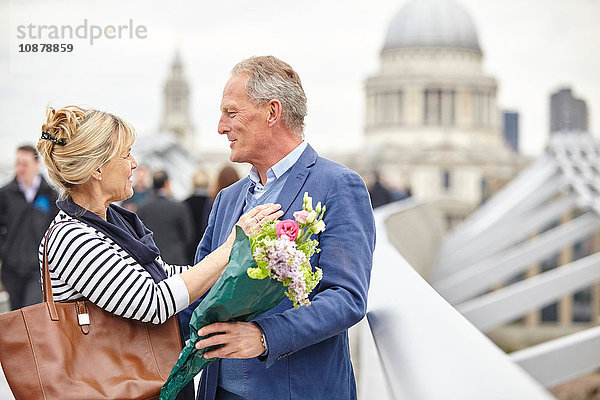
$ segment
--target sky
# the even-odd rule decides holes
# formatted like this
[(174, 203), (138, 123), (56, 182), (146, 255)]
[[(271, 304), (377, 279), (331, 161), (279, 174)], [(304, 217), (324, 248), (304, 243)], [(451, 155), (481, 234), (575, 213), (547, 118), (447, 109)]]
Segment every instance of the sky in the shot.
[[(272, 54), (290, 63), (301, 76), (308, 99), (306, 138), (320, 152), (354, 151), (361, 148), (365, 115), (364, 83), (367, 77), (376, 73), (379, 67), (379, 56), (388, 25), (406, 0), (332, 1), (243, 0), (150, 2), (137, 0), (96, 2), (81, 0), (0, 0), (0, 165), (12, 164), (13, 149), (24, 142), (36, 143), (47, 106), (82, 105), (112, 112), (130, 121), (141, 135), (156, 131), (162, 116), (162, 92), (176, 48), (180, 50), (192, 91), (191, 114), (200, 145), (207, 150), (227, 151), (227, 141), (216, 133), (222, 89), (232, 67), (239, 61), (250, 56)], [(534, 156), (542, 153), (548, 137), (549, 94), (563, 86), (572, 86), (575, 95), (587, 101), (591, 133), (599, 134), (600, 87), (600, 2), (596, 0), (456, 0), (471, 15), (478, 32), (480, 45), (484, 53), (484, 71), (498, 80), (498, 103), (501, 108), (520, 112), (521, 152)], [(87, 19), (87, 37), (55, 39), (19, 38), (19, 34), (30, 25), (82, 26)], [(90, 45), (91, 25), (101, 27), (131, 25), (141, 36), (129, 36), (129, 28), (122, 31), (122, 38), (99, 38)], [(48, 43), (73, 44), (73, 51), (64, 53), (19, 52), (19, 45)]]

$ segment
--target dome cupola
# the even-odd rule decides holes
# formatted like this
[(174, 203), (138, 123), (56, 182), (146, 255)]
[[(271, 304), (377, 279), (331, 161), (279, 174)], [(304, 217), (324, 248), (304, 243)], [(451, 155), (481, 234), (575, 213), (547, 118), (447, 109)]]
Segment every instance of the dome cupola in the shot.
[(472, 20), (463, 7), (453, 0), (409, 0), (395, 16), (389, 26), (384, 44), (383, 51), (408, 48), (446, 48), (468, 50), (481, 54), (476, 28)]

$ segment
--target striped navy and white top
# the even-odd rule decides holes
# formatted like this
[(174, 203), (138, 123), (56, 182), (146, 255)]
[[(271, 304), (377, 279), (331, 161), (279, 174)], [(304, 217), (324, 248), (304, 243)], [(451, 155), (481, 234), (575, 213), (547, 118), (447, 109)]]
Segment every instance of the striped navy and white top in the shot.
[[(53, 297), (55, 301), (67, 301), (85, 298), (107, 311), (123, 317), (159, 324), (189, 306), (189, 297), (187, 288), (179, 274), (191, 266), (173, 266), (165, 263), (159, 256), (157, 260), (164, 268), (168, 277), (159, 283), (155, 282), (147, 271), (123, 249), (100, 231), (60, 211), (50, 226), (60, 221), (69, 221), (54, 229), (48, 241), (48, 259)], [(40, 271), (43, 261), (43, 239), (39, 248)]]

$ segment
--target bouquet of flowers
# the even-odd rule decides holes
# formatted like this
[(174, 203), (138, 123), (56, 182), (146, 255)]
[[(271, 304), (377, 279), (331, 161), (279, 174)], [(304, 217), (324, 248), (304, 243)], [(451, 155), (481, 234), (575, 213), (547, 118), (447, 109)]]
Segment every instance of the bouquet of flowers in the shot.
[(263, 225), (259, 233), (249, 237), (253, 256), (258, 267), (248, 268), (247, 273), (252, 279), (262, 279), (269, 277), (283, 283), (283, 287), (287, 287), (286, 296), (291, 300), (296, 308), (300, 305), (310, 306), (308, 296), (320, 281), (322, 277), (322, 270), (317, 267), (314, 273), (309, 262), (310, 258), (315, 252), (319, 252), (317, 239), (310, 239), (312, 235), (324, 231), (326, 225), (322, 219), (326, 208), (319, 202), (313, 211), (312, 204), (312, 199), (305, 191), (303, 209), (294, 213), (295, 220), (270, 221)]
[(314, 253), (319, 251), (317, 240), (311, 239), (312, 235), (322, 232), (326, 228), (323, 219), (326, 207), (319, 202), (313, 210), (312, 199), (305, 192), (302, 210), (294, 213), (294, 220), (272, 221), (264, 224), (256, 234), (247, 237), (241, 227), (236, 226), (236, 237), (232, 248), (228, 265), (219, 279), (193, 313), (190, 322), (190, 339), (186, 344), (161, 391), (160, 400), (174, 400), (180, 390), (204, 368), (217, 359), (205, 359), (203, 354), (213, 348), (197, 350), (194, 344), (205, 337), (198, 337), (197, 331), (204, 326), (217, 322), (250, 321), (279, 304), (286, 296), (292, 301), (295, 307), (311, 305), (308, 296), (322, 278), (322, 271), (317, 267), (313, 273), (309, 260)]

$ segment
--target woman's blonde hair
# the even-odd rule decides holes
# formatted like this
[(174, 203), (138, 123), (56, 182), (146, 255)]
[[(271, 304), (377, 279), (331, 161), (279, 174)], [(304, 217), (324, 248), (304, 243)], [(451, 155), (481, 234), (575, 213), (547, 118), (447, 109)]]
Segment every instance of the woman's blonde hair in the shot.
[(112, 114), (92, 109), (84, 109), (77, 106), (68, 106), (56, 110), (51, 107), (47, 107), (46, 120), (42, 127), (43, 136), (38, 142), (36, 147), (42, 158), (47, 168), (49, 177), (59, 190), (62, 198), (68, 197), (75, 186), (86, 183), (90, 178), (93, 172), (134, 143), (136, 135), (134, 128), (126, 121)]

